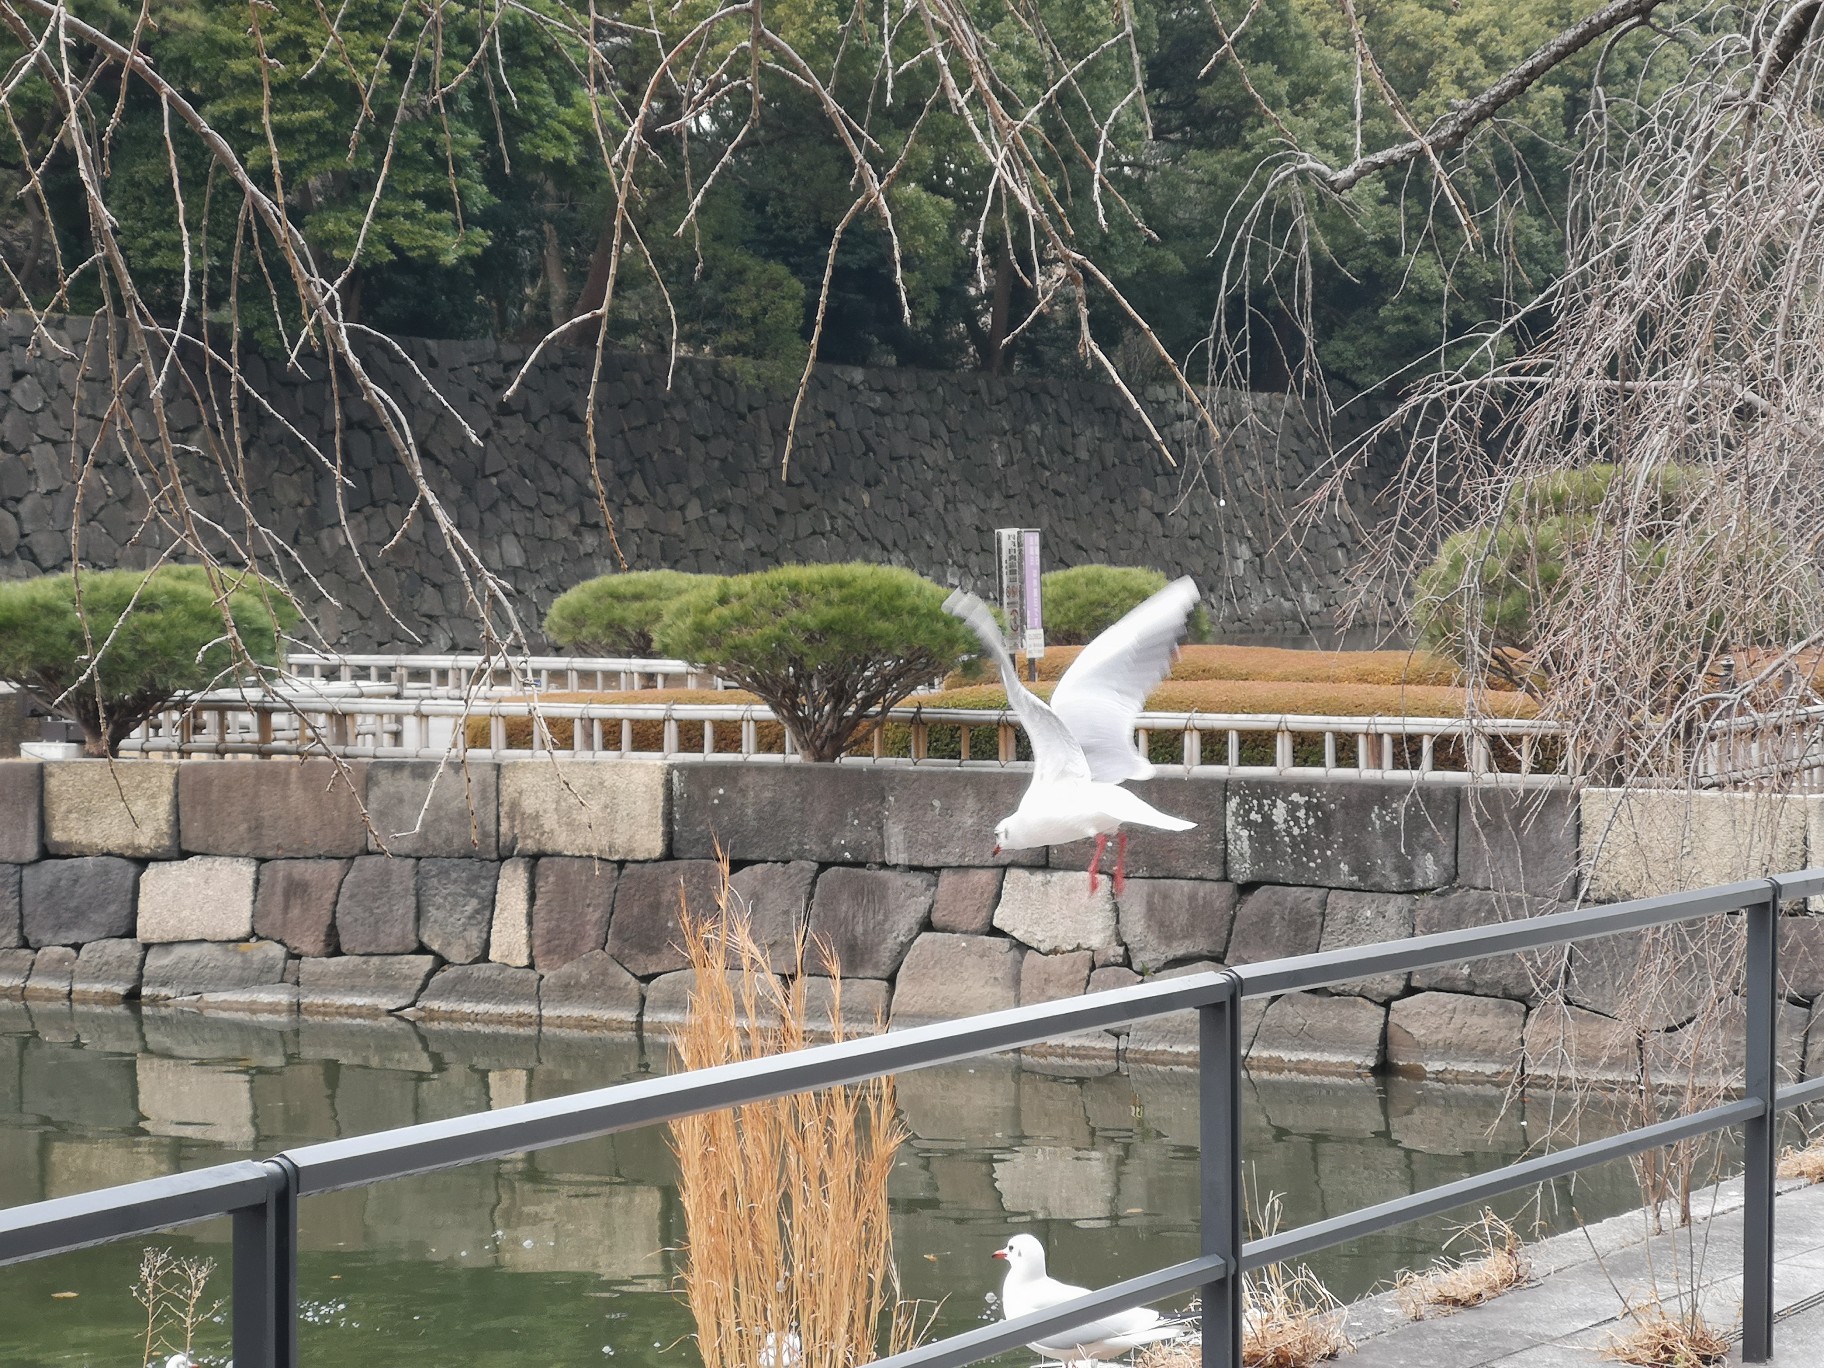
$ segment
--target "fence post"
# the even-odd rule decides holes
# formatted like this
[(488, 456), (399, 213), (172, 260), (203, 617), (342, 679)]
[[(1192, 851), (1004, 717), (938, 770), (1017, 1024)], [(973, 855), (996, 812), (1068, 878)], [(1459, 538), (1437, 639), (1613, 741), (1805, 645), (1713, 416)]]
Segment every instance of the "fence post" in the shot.
[(1762, 1103), (1762, 1113), (1744, 1124), (1744, 1189), (1743, 1358), (1746, 1363), (1766, 1363), (1772, 1354), (1773, 1298), (1774, 1183), (1777, 1118), (1775, 1108), (1777, 1064), (1776, 1011), (1778, 999), (1778, 936), (1780, 885), (1771, 879), (1766, 900), (1746, 908), (1748, 926), (1745, 969), (1746, 1015), (1745, 1095)]
[(1241, 1268), (1243, 1212), (1240, 1130), (1240, 1083), (1239, 980), (1228, 971), (1225, 998), (1199, 1008), (1199, 1099), (1201, 1254), (1226, 1258), (1230, 1270), (1224, 1280), (1206, 1283), (1201, 1290), (1201, 1327), (1204, 1368), (1240, 1368), (1243, 1315), (1243, 1283)]
[(240, 1368), (297, 1368), (296, 1274), (297, 1250), (296, 1168), (282, 1157), (263, 1162), (272, 1182), (265, 1202), (232, 1213), (232, 1326), (233, 1362)]

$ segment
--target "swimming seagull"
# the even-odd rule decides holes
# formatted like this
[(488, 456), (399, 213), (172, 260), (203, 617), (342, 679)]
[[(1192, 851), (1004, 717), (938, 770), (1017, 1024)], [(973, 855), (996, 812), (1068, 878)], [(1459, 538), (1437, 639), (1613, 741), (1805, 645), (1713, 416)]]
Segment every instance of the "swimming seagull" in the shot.
[[(1089, 868), (1090, 891), (1094, 893), (1109, 835), (1128, 823), (1179, 832), (1197, 824), (1165, 814), (1118, 785), (1154, 775), (1154, 765), (1134, 746), (1134, 724), (1148, 694), (1167, 676), (1198, 594), (1193, 580), (1184, 576), (1154, 594), (1092, 640), (1065, 671), (1048, 705), (1024, 686), (991, 613), (979, 598), (958, 589), (942, 606), (969, 626), (996, 662), (1012, 708), (1029, 736), (1035, 771), (1016, 811), (997, 826), (995, 852), (1097, 838)], [(1122, 892), (1127, 834), (1120, 830), (1114, 881), (1115, 892)]]
[[(1194, 1328), (1189, 1322), (1171, 1320), (1151, 1308), (1140, 1307), (1113, 1313), (1055, 1334), (1052, 1340), (1031, 1343), (1026, 1347), (1048, 1358), (1068, 1363), (1113, 1358), (1143, 1345), (1184, 1336)], [(1003, 1319), (1017, 1319), (1085, 1295), (1089, 1289), (1064, 1283), (1047, 1275), (1044, 1248), (1032, 1234), (1017, 1234), (991, 1256), (1008, 1263), (1001, 1296)]]

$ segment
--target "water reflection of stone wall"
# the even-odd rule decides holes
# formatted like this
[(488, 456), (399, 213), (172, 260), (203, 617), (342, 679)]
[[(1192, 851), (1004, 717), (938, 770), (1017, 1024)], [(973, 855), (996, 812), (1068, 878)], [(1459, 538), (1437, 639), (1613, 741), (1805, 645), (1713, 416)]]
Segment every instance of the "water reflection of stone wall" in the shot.
[[(221, 1017), (185, 1010), (0, 1004), (0, 1207), (39, 1200), (209, 1163), (579, 1091), (666, 1066), (666, 1044), (637, 1036), (518, 1030), (448, 1031), (398, 1020), (323, 1022)], [(1195, 1252), (1198, 1107), (1194, 1072), (1173, 1068), (1060, 1067), (1039, 1057), (1001, 1057), (898, 1077), (899, 1104), (912, 1136), (893, 1178), (896, 1242), (911, 1291), (928, 1298), (974, 1291), (953, 1313), (966, 1317), (995, 1280), (988, 1255), (1014, 1227), (1038, 1232), (1061, 1269), (1157, 1265)], [(665, 1129), (652, 1127), (510, 1159), (309, 1198), (301, 1210), (304, 1254), (367, 1251), (434, 1264), (529, 1273), (588, 1273), (619, 1289), (668, 1289), (682, 1232)], [(1550, 1098), (1538, 1093), (1505, 1105), (1501, 1090), (1403, 1080), (1248, 1078), (1243, 1139), (1262, 1191), (1285, 1193), (1288, 1222), (1308, 1221), (1431, 1185), (1516, 1157), (1549, 1134)], [(1593, 1210), (1627, 1199), (1626, 1174), (1585, 1202)], [(1386, 1274), (1386, 1248), (1365, 1247), (1338, 1258), (1362, 1260)], [(1580, 1120), (1586, 1138), (1609, 1122), (1587, 1107)], [(226, 1226), (200, 1228), (205, 1242), (226, 1241)]]

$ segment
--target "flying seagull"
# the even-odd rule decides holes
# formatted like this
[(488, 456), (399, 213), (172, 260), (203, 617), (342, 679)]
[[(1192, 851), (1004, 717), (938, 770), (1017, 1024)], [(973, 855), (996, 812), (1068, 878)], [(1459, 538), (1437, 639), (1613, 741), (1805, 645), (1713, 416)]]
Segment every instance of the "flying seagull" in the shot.
[[(1024, 686), (989, 609), (976, 596), (957, 590), (942, 607), (968, 625), (997, 664), (1010, 704), (1029, 737), (1035, 770), (1017, 810), (997, 826), (995, 852), (1097, 838), (1089, 868), (1090, 891), (1094, 893), (1109, 834), (1128, 824), (1174, 831), (1190, 830), (1197, 824), (1165, 814), (1118, 785), (1153, 776), (1154, 767), (1133, 741), (1134, 723), (1148, 695), (1168, 674), (1190, 612), (1198, 598), (1195, 582), (1184, 576), (1148, 598), (1090, 642), (1063, 675), (1048, 705)], [(1127, 834), (1120, 831), (1114, 883), (1116, 893), (1122, 892)]]
[[(1063, 1362), (1082, 1362), (1113, 1358), (1146, 1344), (1182, 1337), (1193, 1328), (1188, 1322), (1170, 1320), (1153, 1309), (1141, 1307), (1111, 1313), (1098, 1319), (1054, 1333), (1051, 1339), (1026, 1346), (1038, 1354)], [(1086, 1294), (1089, 1289), (1064, 1283), (1047, 1275), (1044, 1248), (1032, 1234), (1017, 1234), (991, 1256), (1008, 1263), (1001, 1296), (1003, 1319), (1014, 1319), (1045, 1310)]]

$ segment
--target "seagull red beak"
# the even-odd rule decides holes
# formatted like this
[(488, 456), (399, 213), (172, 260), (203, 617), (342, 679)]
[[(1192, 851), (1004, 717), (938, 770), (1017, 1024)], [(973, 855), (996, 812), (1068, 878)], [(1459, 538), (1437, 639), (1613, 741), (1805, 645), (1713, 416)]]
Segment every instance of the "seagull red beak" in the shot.
[(995, 1259), (1005, 1261), (1008, 1257), (1008, 1253), (1006, 1249), (998, 1249), (992, 1253), (991, 1257)]
[(993, 855), (997, 856), (1003, 851), (1001, 846), (998, 842), (993, 848), (992, 853)]

